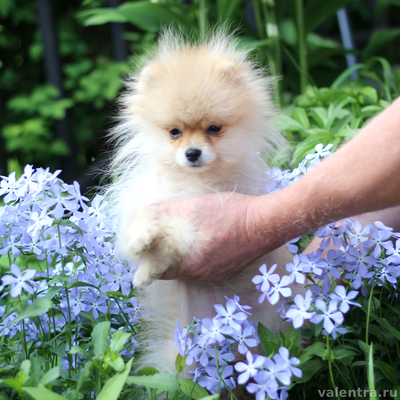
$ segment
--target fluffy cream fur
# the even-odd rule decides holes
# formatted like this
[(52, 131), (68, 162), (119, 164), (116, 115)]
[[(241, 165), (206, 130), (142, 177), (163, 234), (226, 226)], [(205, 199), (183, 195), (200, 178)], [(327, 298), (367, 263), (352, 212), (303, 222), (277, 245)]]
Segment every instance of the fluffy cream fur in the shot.
[[(179, 200), (214, 192), (237, 192), (254, 195), (265, 194), (266, 180), (266, 166), (258, 155), (268, 156), (275, 147), (284, 145), (284, 141), (272, 122), (275, 111), (270, 99), (270, 80), (249, 60), (245, 51), (237, 49), (231, 37), (218, 33), (197, 44), (189, 43), (178, 34), (167, 32), (162, 37), (155, 52), (144, 63), (138, 74), (127, 83), (127, 91), (122, 97), (122, 120), (112, 133), (118, 142), (118, 149), (112, 166), (115, 182), (109, 187), (107, 195), (111, 211), (115, 212), (119, 222), (117, 242), (121, 253), (138, 266), (134, 280), (135, 285), (142, 288), (141, 295), (152, 317), (144, 322), (144, 336), (153, 343), (144, 350), (144, 355), (141, 359), (143, 365), (173, 369), (177, 350), (173, 345), (173, 334), (177, 317), (181, 326), (190, 323), (193, 317), (213, 317), (215, 303), (225, 303), (225, 296), (239, 295), (243, 303), (253, 306), (253, 320), (261, 321), (272, 329), (277, 330), (280, 318), (273, 307), (257, 302), (258, 295), (251, 280), (262, 263), (281, 265), (278, 272), (284, 273), (284, 265), (290, 259), (285, 249), (279, 249), (252, 263), (236, 278), (227, 282), (209, 283), (185, 280), (167, 281), (157, 280), (161, 273), (178, 263), (183, 255), (190, 251), (195, 251), (196, 227), (181, 219), (159, 214), (147, 205), (154, 203)], [(201, 155), (192, 161), (186, 152), (191, 149), (199, 150)]]

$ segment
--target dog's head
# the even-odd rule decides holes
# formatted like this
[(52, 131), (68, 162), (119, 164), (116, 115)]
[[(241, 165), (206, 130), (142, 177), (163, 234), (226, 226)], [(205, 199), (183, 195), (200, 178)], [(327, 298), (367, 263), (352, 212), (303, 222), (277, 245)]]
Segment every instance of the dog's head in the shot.
[(208, 171), (214, 169), (223, 169), (239, 163), (251, 153), (265, 147), (266, 137), (276, 134), (267, 119), (275, 113), (269, 99), (267, 79), (263, 78), (246, 57), (246, 53), (235, 49), (228, 39), (221, 38), (196, 46), (181, 44), (177, 45), (176, 38), (165, 37), (158, 52), (141, 71), (134, 87), (134, 94), (128, 99), (126, 111), (136, 117), (136, 125), (140, 126), (136, 135), (143, 138), (136, 141), (141, 143), (141, 153), (153, 162), (193, 172)]

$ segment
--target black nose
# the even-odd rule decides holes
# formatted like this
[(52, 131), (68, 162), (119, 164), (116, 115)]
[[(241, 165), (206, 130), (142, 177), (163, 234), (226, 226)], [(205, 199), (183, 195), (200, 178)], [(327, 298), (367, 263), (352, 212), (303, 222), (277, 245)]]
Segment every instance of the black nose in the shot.
[(189, 148), (186, 152), (185, 154), (188, 160), (193, 163), (198, 160), (201, 155), (201, 150), (193, 148)]

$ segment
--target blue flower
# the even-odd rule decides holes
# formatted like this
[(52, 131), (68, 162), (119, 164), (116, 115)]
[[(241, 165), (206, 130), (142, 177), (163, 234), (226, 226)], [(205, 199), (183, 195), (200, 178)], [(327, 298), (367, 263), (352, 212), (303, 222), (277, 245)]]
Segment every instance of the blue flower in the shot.
[(256, 393), (256, 400), (265, 400), (267, 396), (271, 399), (278, 399), (278, 390), (279, 386), (276, 380), (270, 378), (266, 371), (262, 371), (256, 375), (255, 375), (254, 379), (255, 383), (252, 382), (247, 385), (246, 388), (248, 392), (253, 394)]
[(274, 264), (268, 272), (266, 264), (263, 264), (259, 269), (259, 271), (263, 274), (261, 275), (257, 275), (253, 277), (252, 282), (257, 285), (260, 285), (260, 291), (264, 292), (264, 293), (268, 292), (271, 286), (271, 283), (274, 284), (279, 282), (280, 278), (278, 274), (273, 274), (273, 273), (277, 267), (277, 264)]
[(225, 385), (232, 389), (235, 387), (235, 383), (233, 379), (229, 377), (233, 374), (233, 367), (230, 365), (226, 365), (217, 370), (216, 366), (207, 365), (205, 367), (205, 371), (207, 375), (202, 376), (199, 380), (198, 383), (200, 386), (205, 387), (213, 394), (217, 393), (218, 386), (220, 385), (220, 390), (223, 391), (225, 390)]
[(247, 363), (243, 362), (238, 362), (235, 364), (235, 368), (240, 374), (238, 377), (238, 383), (241, 385), (245, 384), (251, 378), (255, 377), (259, 370), (264, 364), (266, 357), (261, 356), (257, 354), (254, 360), (253, 355), (249, 350), (246, 354)]
[(290, 370), (292, 374), (299, 378), (303, 377), (302, 376), (302, 372), (299, 368), (295, 367), (295, 366), (300, 364), (300, 360), (298, 358), (294, 357), (290, 358), (290, 354), (288, 349), (284, 347), (280, 347), (279, 349), (279, 353), (274, 355), (273, 358), (278, 364), (278, 362), (282, 365), (283, 365)]
[(292, 282), (292, 278), (290, 276), (286, 275), (281, 278), (281, 279), (278, 283), (273, 286), (267, 294), (267, 297), (269, 301), (272, 305), (276, 304), (279, 300), (280, 294), (284, 297), (290, 297), (292, 293), (291, 289), (286, 287), (288, 285)]
[(350, 309), (350, 305), (354, 305), (360, 307), (362, 305), (358, 303), (351, 300), (357, 297), (359, 293), (356, 291), (350, 291), (350, 292), (346, 294), (346, 290), (344, 286), (340, 285), (339, 285), (335, 287), (335, 292), (330, 295), (330, 299), (340, 302), (339, 310), (343, 313), (347, 313)]
[(331, 300), (329, 304), (329, 308), (327, 310), (327, 303), (320, 299), (317, 299), (315, 305), (318, 310), (322, 311), (322, 314), (317, 314), (319, 313), (314, 314), (311, 320), (312, 323), (317, 324), (323, 321), (323, 327), (330, 335), (333, 330), (335, 326), (334, 323), (338, 325), (342, 324), (344, 319), (343, 314), (339, 311), (337, 311), (337, 304), (338, 304), (336, 300)]
[(292, 280), (293, 282), (293, 279), (296, 283), (303, 284), (305, 283), (305, 277), (302, 264), (300, 260), (299, 254), (298, 256), (297, 254), (293, 257), (293, 261), (286, 264), (286, 271), (291, 272), (290, 276)]
[(213, 305), (216, 311), (218, 316), (223, 324), (229, 326), (235, 330), (239, 330), (241, 329), (240, 325), (243, 321), (247, 319), (247, 314), (243, 312), (236, 312), (237, 308), (235, 303), (231, 298), (226, 304), (226, 310), (221, 304)]
[(291, 306), (286, 313), (286, 318), (292, 319), (293, 327), (296, 328), (300, 328), (303, 324), (305, 319), (310, 319), (314, 313), (309, 312), (311, 305), (312, 300), (311, 296), (312, 296), (311, 290), (307, 290), (304, 299), (299, 293), (294, 297), (294, 301), (295, 305)]
[(33, 282), (29, 282), (34, 276), (36, 272), (35, 270), (29, 269), (22, 274), (20, 269), (16, 264), (11, 264), (10, 270), (14, 276), (6, 275), (2, 277), (2, 281), (4, 286), (11, 286), (10, 295), (15, 298), (21, 294), (22, 289), (26, 291), (31, 294), (33, 294), (34, 290), (32, 286)]

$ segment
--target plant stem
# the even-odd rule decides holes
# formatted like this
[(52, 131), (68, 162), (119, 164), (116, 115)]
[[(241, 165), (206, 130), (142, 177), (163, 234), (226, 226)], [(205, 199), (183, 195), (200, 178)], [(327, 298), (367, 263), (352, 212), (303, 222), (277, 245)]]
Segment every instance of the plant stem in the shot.
[[(354, 387), (358, 387), (358, 381), (355, 375), (354, 371), (352, 367), (350, 367), (351, 373), (352, 373), (355, 384)], [(359, 397), (357, 396), (356, 398), (358, 399)]]
[(125, 320), (130, 327), (133, 333), (133, 335), (137, 335), (135, 334), (137, 333), (132, 325), (129, 320), (129, 319), (126, 314), (122, 309), (116, 297), (113, 297), (113, 298), (116, 302), (116, 303), (125, 319)]
[(366, 344), (368, 345), (369, 324), (370, 320), (370, 315), (372, 298), (374, 287), (374, 282), (371, 287), (371, 289), (368, 304), (367, 318), (366, 325)]
[(303, 0), (296, 0), (296, 15), (298, 34), (298, 50), (299, 54), (300, 76), (300, 89), (301, 93), (304, 93), (306, 88), (307, 82), (307, 75), (308, 71), (307, 62), (307, 53), (305, 36), (304, 17)]
[(352, 386), (351, 385), (342, 372), (335, 362), (334, 361), (332, 362), (335, 367), (340, 375), (341, 375), (344, 381), (349, 388), (350, 389), (352, 389)]
[(207, 30), (207, 0), (199, 0), (199, 9), (198, 16), (200, 35), (201, 40), (205, 37)]
[(25, 329), (24, 321), (22, 318), (21, 323), (21, 343), (23, 359), (28, 359), (27, 348), (26, 342)]
[[(69, 299), (68, 287), (67, 286), (66, 281), (64, 281), (64, 287), (66, 295), (67, 306), (68, 310), (68, 330), (69, 334), (67, 336), (69, 340), (68, 346), (69, 350), (71, 349), (72, 339), (72, 335), (71, 314), (71, 309)], [(72, 374), (72, 356), (68, 353), (69, 369), (68, 367), (69, 378), (71, 378)], [(63, 274), (64, 279), (66, 275), (65, 272), (65, 261), (63, 257), (61, 255), (61, 262)], [(57, 227), (60, 250), (62, 246), (61, 241), (61, 237), (60, 226), (58, 223)]]
[(255, 18), (256, 23), (257, 31), (258, 34), (260, 39), (265, 39), (266, 35), (264, 30), (263, 28), (263, 24), (258, 0), (252, 0), (253, 10)]
[[(330, 376), (334, 392), (336, 387), (333, 375), (332, 366), (331, 356), (330, 352), (329, 341), (329, 337), (327, 333), (326, 337), (327, 349), (328, 356), (328, 360)], [(338, 399), (340, 400), (340, 398), (338, 395)]]
[[(279, 33), (278, 26), (276, 20), (276, 14), (273, 2), (271, 2), (270, 10), (265, 1), (262, 1), (262, 8), (264, 16), (265, 24), (265, 28), (268, 38), (272, 40), (272, 48), (266, 50), (267, 58), (270, 65), (271, 75), (275, 77), (280, 76), (281, 72), (281, 53), (279, 37)], [(279, 81), (275, 79), (274, 86), (274, 97), (275, 101), (279, 106), (280, 100), (280, 92)]]

